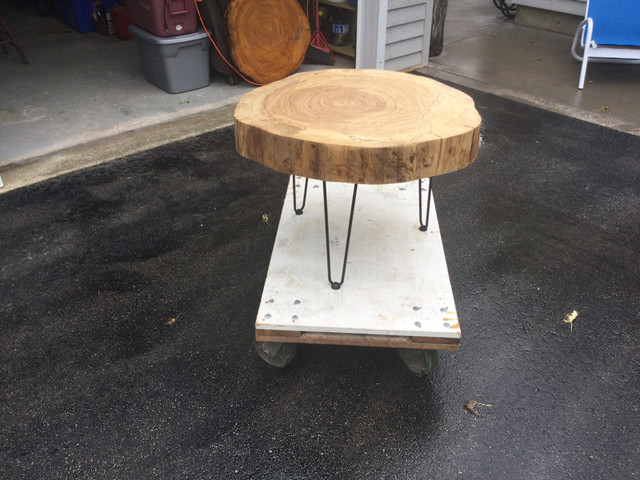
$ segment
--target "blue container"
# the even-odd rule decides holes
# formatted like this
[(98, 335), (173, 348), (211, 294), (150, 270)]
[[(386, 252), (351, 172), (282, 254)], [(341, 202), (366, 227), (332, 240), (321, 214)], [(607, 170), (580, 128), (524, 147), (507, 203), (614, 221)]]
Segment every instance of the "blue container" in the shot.
[[(92, 15), (94, 10), (93, 4), (96, 0), (53, 0), (52, 3), (54, 14), (58, 19), (67, 25), (82, 33), (92, 32), (96, 30), (92, 19)], [(117, 0), (101, 0), (101, 5), (107, 9), (113, 8), (117, 4)]]

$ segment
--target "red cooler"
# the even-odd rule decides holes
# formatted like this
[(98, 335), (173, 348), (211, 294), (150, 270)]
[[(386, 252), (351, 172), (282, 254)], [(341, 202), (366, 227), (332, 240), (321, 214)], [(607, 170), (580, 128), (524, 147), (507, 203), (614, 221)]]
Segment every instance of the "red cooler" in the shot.
[(134, 24), (150, 33), (159, 37), (169, 37), (186, 34), (190, 34), (196, 31), (198, 25), (195, 7), (194, 0), (127, 0), (127, 6)]

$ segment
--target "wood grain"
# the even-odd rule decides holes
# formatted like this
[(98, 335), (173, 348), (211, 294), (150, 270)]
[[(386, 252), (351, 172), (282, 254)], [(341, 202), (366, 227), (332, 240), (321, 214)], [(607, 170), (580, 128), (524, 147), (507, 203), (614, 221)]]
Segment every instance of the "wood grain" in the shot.
[(474, 161), (478, 153), (481, 119), (469, 95), (430, 79), (406, 73), (378, 70), (329, 69), (296, 74), (248, 93), (240, 100), (235, 110), (236, 148), (241, 155), (281, 172), (329, 181), (374, 184), (397, 183), (435, 176), (463, 168)]
[(336, 333), (296, 332), (267, 330), (256, 329), (256, 341), (308, 344), (316, 344), (352, 346), (421, 349), (454, 351), (459, 349), (460, 339), (452, 339), (432, 337), (413, 337), (378, 335), (363, 335)]
[(284, 78), (297, 70), (302, 63), (310, 42), (310, 28), (306, 16), (297, 0), (233, 0), (229, 5), (227, 11), (227, 20), (231, 53), (233, 60), (243, 74), (247, 75), (256, 82), (269, 83)]

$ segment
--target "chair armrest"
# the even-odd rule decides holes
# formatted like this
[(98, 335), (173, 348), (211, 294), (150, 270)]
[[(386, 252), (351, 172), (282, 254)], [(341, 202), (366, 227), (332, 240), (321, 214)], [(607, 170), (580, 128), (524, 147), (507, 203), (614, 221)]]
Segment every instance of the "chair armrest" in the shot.
[(578, 61), (582, 61), (583, 57), (577, 52), (576, 48), (578, 43), (578, 39), (580, 39), (580, 45), (583, 49), (585, 46), (584, 37), (585, 27), (588, 33), (586, 37), (590, 39), (593, 26), (593, 20), (590, 18), (586, 18), (580, 22), (574, 36), (571, 49), (572, 56)]

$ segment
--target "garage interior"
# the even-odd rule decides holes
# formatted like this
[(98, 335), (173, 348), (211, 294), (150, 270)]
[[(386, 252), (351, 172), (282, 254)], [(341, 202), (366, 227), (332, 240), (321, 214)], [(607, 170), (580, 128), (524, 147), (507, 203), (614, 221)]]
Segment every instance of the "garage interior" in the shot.
[[(94, 32), (80, 33), (51, 15), (40, 16), (37, 3), (29, 0), (10, 0), (2, 4), (1, 14), (30, 62), (26, 65), (12, 46), (0, 55), (0, 172), (6, 189), (64, 172), (209, 131), (231, 121), (233, 106), (244, 93), (255, 87), (244, 82), (229, 86), (226, 78), (213, 75), (209, 87), (178, 94), (169, 94), (149, 83), (143, 77), (140, 57), (134, 43)], [(430, 58), (428, 64), (416, 67), (420, 72), (441, 80), (477, 89), (631, 133), (640, 134), (640, 100), (636, 94), (640, 81), (640, 67), (636, 65), (595, 64), (589, 67), (588, 84), (583, 92), (576, 89), (580, 65), (570, 56), (571, 36), (520, 25), (504, 17), (491, 3), (480, 0), (465, 0), (449, 3), (444, 32), (444, 49), (439, 56)], [(336, 54), (336, 67), (352, 68), (355, 62), (352, 57)], [(328, 67), (304, 64), (300, 70)]]

